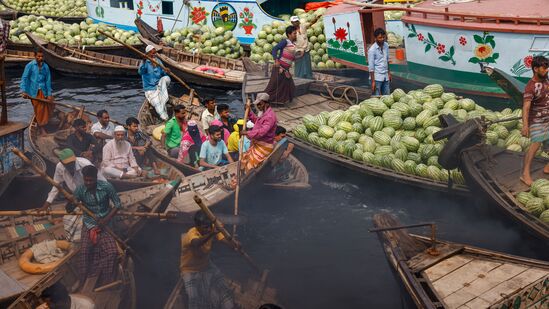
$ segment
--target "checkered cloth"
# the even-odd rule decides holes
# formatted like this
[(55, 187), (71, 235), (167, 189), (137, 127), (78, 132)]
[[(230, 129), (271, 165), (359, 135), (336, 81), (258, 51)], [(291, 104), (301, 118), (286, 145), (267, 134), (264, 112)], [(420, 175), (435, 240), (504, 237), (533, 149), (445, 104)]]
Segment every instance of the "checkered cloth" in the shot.
[(97, 242), (94, 246), (89, 236), (90, 231), (85, 224), (82, 227), (82, 240), (80, 254), (78, 262), (78, 266), (80, 277), (84, 280), (89, 277), (98, 276), (98, 285), (101, 285), (113, 282), (116, 277), (116, 268), (118, 265), (118, 260), (119, 256), (116, 242), (112, 236), (103, 230), (98, 235)]
[(187, 296), (189, 309), (231, 309), (235, 308), (233, 291), (227, 286), (223, 275), (215, 265), (211, 261), (205, 270), (198, 272), (186, 272), (182, 273), (183, 281), (184, 279), (185, 291)]

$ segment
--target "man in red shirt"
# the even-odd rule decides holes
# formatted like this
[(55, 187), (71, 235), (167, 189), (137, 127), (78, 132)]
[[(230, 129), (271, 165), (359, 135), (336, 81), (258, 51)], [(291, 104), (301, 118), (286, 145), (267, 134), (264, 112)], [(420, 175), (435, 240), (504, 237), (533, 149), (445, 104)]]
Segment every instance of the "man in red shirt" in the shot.
[[(549, 60), (543, 56), (535, 56), (532, 61), (533, 78), (526, 84), (523, 100), (523, 108), (522, 115), (523, 125), (521, 134), (525, 137), (530, 137), (532, 143), (529, 148), (524, 158), (524, 164), (521, 181), (530, 186), (533, 181), (530, 173), (531, 163), (536, 153), (542, 144), (546, 143), (549, 139), (549, 87), (548, 74)], [(549, 164), (544, 167), (544, 173), (549, 174)]]

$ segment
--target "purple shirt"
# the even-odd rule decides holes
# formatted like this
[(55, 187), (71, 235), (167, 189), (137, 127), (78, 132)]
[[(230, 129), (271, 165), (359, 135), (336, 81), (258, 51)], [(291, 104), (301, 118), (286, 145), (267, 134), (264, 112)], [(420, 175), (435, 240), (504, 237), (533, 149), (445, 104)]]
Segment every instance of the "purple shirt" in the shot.
[(251, 110), (249, 114), (250, 121), (254, 122), (254, 126), (252, 130), (248, 131), (248, 136), (250, 140), (262, 141), (270, 144), (274, 144), (274, 138), (276, 134), (277, 120), (276, 115), (270, 106), (263, 114), (261, 117), (257, 117)]

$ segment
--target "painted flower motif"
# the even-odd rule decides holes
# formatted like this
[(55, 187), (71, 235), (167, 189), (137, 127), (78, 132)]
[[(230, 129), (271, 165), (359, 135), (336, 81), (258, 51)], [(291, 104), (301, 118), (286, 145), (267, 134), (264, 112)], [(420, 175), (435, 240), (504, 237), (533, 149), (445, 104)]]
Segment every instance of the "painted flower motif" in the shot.
[(530, 55), (526, 56), (523, 60), (524, 64), (526, 68), (531, 68), (533, 57), (532, 55)]
[(244, 12), (249, 12), (249, 8), (247, 7), (245, 7), (244, 10)]
[(335, 32), (334, 35), (336, 38), (336, 40), (338, 40), (342, 42), (346, 40), (348, 34), (346, 29), (342, 28), (338, 28)]
[(445, 45), (440, 43), (438, 43), (436, 48), (438, 53), (440, 54), (444, 54), (445, 52)]
[(475, 55), (478, 59), (483, 59), (487, 58), (492, 54), (493, 50), (491, 46), (487, 44), (480, 44), (476, 46), (474, 51)]
[(140, 17), (142, 15), (142, 11), (143, 10), (139, 9), (138, 8), (137, 13)]
[(250, 21), (249, 18), (244, 18), (244, 22), (247, 23)]
[(420, 41), (424, 41), (424, 37), (420, 32), (417, 36), (418, 40)]
[(467, 39), (465, 37), (461, 36), (460, 35), (459, 41), (460, 45), (465, 46), (467, 43)]

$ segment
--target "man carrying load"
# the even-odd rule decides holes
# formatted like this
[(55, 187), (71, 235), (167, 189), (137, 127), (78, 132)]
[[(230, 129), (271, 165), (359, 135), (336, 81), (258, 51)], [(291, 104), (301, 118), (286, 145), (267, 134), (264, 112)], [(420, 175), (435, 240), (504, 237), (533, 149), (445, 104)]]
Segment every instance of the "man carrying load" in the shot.
[[(522, 117), (523, 125), (521, 134), (525, 137), (530, 137), (532, 143), (529, 148), (524, 158), (523, 172), (520, 180), (530, 187), (533, 181), (530, 174), (531, 164), (534, 157), (541, 145), (546, 143), (549, 139), (549, 90), (548, 71), (549, 63), (548, 59), (543, 56), (534, 56), (532, 62), (533, 77), (527, 84), (524, 91)], [(543, 173), (549, 174), (549, 164), (544, 167)]]
[(298, 16), (291, 16), (290, 21), (297, 30), (297, 36), (295, 45), (296, 47), (296, 57), (295, 62), (294, 75), (299, 78), (313, 79), (312, 68), (309, 43), (307, 35), (307, 25), (301, 24)]
[[(166, 108), (166, 104), (169, 100), (168, 87), (171, 81), (167, 74), (158, 64), (162, 64), (161, 60), (156, 57), (156, 50), (152, 45), (148, 45), (145, 50), (149, 59), (145, 59), (138, 69), (138, 73), (142, 76), (143, 88), (145, 92), (145, 97), (154, 108), (162, 120), (168, 120), (168, 116)], [(150, 61), (152, 58), (155, 62)]]

